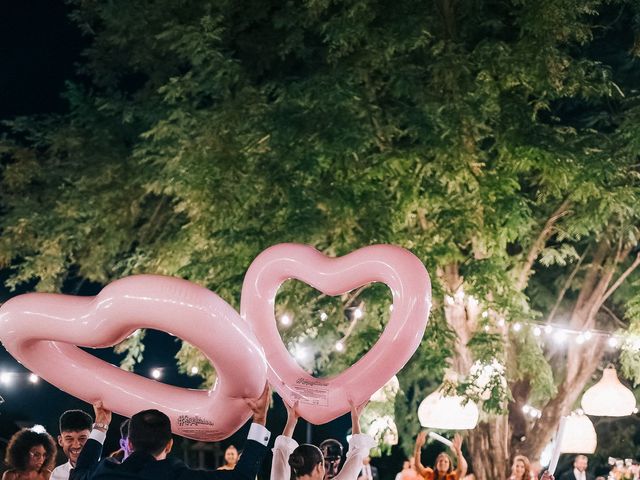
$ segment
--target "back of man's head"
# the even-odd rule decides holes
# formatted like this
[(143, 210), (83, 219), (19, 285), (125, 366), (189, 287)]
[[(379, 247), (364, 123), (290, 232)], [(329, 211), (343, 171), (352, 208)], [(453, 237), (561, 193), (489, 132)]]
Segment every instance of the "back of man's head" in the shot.
[(59, 417), (59, 429), (60, 433), (65, 432), (77, 432), (85, 430), (91, 430), (92, 428), (93, 420), (91, 416), (82, 410), (67, 410)]
[(157, 457), (160, 453), (165, 449), (172, 438), (170, 420), (168, 416), (157, 410), (152, 409), (142, 411), (132, 416), (129, 423), (128, 438), (131, 444), (133, 452), (145, 452)]

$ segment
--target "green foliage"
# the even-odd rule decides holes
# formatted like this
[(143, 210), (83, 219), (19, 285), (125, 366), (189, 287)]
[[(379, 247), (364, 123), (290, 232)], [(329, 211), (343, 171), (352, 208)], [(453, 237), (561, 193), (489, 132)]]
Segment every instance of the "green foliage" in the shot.
[[(638, 59), (639, 6), (627, 1), (449, 1), (296, 0), (280, 5), (251, 0), (190, 2), (162, 0), (91, 2), (74, 0), (72, 19), (91, 40), (81, 67), (83, 85), (68, 83), (65, 94), (70, 106), (67, 115), (8, 120), (9, 134), (0, 140), (0, 267), (11, 269), (9, 287), (34, 282), (38, 291), (58, 291), (71, 271), (100, 284), (137, 272), (175, 275), (206, 286), (237, 308), (244, 272), (258, 253), (270, 245), (290, 241), (310, 244), (329, 255), (341, 255), (372, 243), (391, 243), (411, 249), (427, 266), (433, 283), (434, 310), (419, 351), (399, 375), (402, 392), (394, 407), (401, 440), (407, 450), (416, 430), (416, 405), (437, 386), (453, 350), (455, 334), (445, 322), (442, 301), (452, 290), (445, 273), (456, 268), (466, 291), (509, 322), (547, 315), (567, 280), (566, 300), (577, 298), (597, 242), (608, 241), (612, 251), (637, 244), (639, 215), (640, 94), (637, 89)], [(317, 375), (331, 375), (351, 365), (373, 345), (388, 319), (389, 292), (378, 284), (331, 300), (296, 282), (286, 282), (279, 294), (275, 313), (292, 312), (296, 321), (281, 334), (290, 350), (306, 342), (316, 350), (304, 367)], [(475, 360), (505, 359), (508, 380), (530, 379), (538, 399), (555, 395), (551, 371), (539, 347), (527, 336), (514, 338), (514, 351), (504, 350), (504, 337), (478, 329), (470, 344)], [(193, 347), (184, 344), (177, 357), (182, 372), (196, 366), (208, 385), (214, 380), (214, 369)], [(529, 252), (554, 212), (558, 217), (524, 286), (517, 284)], [(131, 337), (118, 347), (129, 369), (142, 353), (141, 337)], [(498, 380), (484, 407), (499, 411), (509, 394)], [(345, 311), (362, 301), (366, 314), (351, 330)], [(637, 322), (635, 294), (614, 299)], [(638, 379), (639, 366), (623, 352), (624, 373)], [(332, 345), (348, 334), (345, 353), (337, 355)]]

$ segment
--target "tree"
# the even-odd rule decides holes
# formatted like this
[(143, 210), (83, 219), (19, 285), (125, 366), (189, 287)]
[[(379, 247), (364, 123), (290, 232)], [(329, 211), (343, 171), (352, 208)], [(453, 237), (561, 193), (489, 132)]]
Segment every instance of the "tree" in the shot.
[[(101, 283), (137, 272), (176, 275), (207, 286), (237, 307), (242, 277), (252, 259), (266, 246), (286, 241), (310, 243), (330, 255), (341, 255), (367, 244), (388, 242), (409, 248), (425, 262), (434, 282), (434, 306), (430, 326), (418, 353), (399, 377), (407, 402), (398, 402), (396, 413), (406, 442), (416, 432), (415, 406), (441, 379), (448, 364), (461, 376), (459, 390), (482, 403), (489, 416), (469, 435), (468, 444), (477, 478), (503, 478), (512, 453), (523, 452), (534, 460), (597, 369), (605, 352), (599, 339), (559, 351), (541, 348), (527, 327), (517, 334), (508, 325), (549, 319), (577, 330), (623, 328), (638, 330), (637, 256), (639, 119), (638, 96), (638, 6), (626, 1), (431, 2), (351, 0), (339, 3), (317, 0), (276, 5), (253, 1), (224, 2), (147, 1), (117, 2), (74, 2), (73, 21), (93, 39), (81, 68), (85, 82), (67, 85), (68, 115), (13, 119), (3, 143), (0, 266), (13, 268), (12, 285), (36, 279), (37, 290), (58, 290), (70, 274)], [(291, 281), (280, 293), (278, 311), (296, 310), (296, 322), (282, 336), (292, 345), (313, 336), (318, 349), (310, 369), (329, 374), (353, 362), (374, 342), (388, 313), (389, 293), (376, 285), (331, 300)], [(475, 362), (504, 364), (508, 389), (498, 376), (485, 393), (470, 372)], [(215, 372), (186, 344), (178, 357), (185, 370), (197, 362), (209, 380)], [(542, 417), (532, 424), (524, 418), (520, 407), (529, 400), (541, 405)], [(637, 380), (639, 369), (627, 347), (620, 356), (628, 376)], [(343, 318), (355, 305), (364, 305), (367, 315), (351, 324)], [(351, 329), (346, 353), (338, 355), (329, 347)], [(138, 336), (122, 347), (133, 354), (125, 360), (130, 366), (139, 352)], [(327, 313), (329, 321), (318, 324), (319, 311)]]

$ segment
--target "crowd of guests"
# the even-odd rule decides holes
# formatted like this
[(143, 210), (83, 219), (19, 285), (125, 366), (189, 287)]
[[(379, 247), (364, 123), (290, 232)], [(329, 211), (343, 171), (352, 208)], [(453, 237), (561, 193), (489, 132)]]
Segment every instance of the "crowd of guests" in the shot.
[[(195, 470), (170, 455), (173, 444), (170, 420), (164, 413), (154, 409), (138, 412), (120, 426), (120, 449), (102, 460), (102, 449), (112, 418), (111, 412), (99, 402), (94, 403), (95, 420), (82, 410), (69, 410), (60, 416), (57, 442), (68, 461), (54, 468), (57, 450), (56, 443), (49, 433), (24, 428), (12, 436), (6, 450), (5, 464), (8, 468), (1, 480), (110, 480), (127, 479), (150, 480), (197, 480), (201, 479), (232, 480), (256, 480), (271, 435), (265, 426), (271, 391), (266, 387), (261, 397), (246, 400), (253, 413), (252, 423), (242, 453), (233, 445), (227, 448), (224, 456), (225, 464), (217, 470)], [(342, 444), (330, 438), (318, 446), (307, 444), (298, 444), (292, 437), (298, 419), (297, 408), (295, 404), (287, 407), (287, 422), (281, 435), (274, 442), (270, 480), (379, 480), (377, 470), (370, 462), (369, 452), (376, 444), (372, 437), (361, 432), (360, 417), (364, 405), (351, 405), (352, 433), (344, 465), (340, 466), (342, 455)], [(417, 436), (413, 457), (407, 460), (394, 480), (467, 480), (467, 463), (462, 453), (462, 438), (457, 434), (451, 444), (455, 460), (444, 452), (438, 455), (432, 468), (421, 463), (421, 452), (426, 440), (426, 431)], [(532, 480), (528, 458), (519, 455), (514, 458), (510, 480)], [(594, 480), (588, 475), (583, 475), (587, 464), (577, 457), (573, 476), (562, 476), (559, 480)], [(553, 480), (553, 476), (544, 473), (542, 480)]]

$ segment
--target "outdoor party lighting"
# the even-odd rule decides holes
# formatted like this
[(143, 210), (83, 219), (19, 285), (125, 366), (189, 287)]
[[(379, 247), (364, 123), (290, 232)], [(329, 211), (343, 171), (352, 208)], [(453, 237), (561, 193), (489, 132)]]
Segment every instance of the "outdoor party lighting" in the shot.
[(327, 320), (328, 316), (325, 312), (320, 312), (320, 320), (324, 322), (325, 321)]
[(162, 374), (162, 373), (161, 369), (157, 368), (155, 368), (151, 370), (151, 377), (157, 380), (161, 378)]
[(464, 399), (458, 396), (444, 396), (437, 390), (425, 398), (421, 403), (418, 409), (418, 417), (422, 426), (428, 428), (450, 430), (462, 430), (473, 429), (477, 425), (479, 417), (479, 412), (475, 403), (470, 401), (463, 405)]
[(280, 318), (280, 324), (284, 326), (288, 326), (290, 325), (292, 321), (290, 316), (286, 314), (283, 314)]
[(582, 409), (589, 415), (617, 417), (631, 415), (636, 405), (636, 401), (633, 392), (624, 386), (618, 379), (614, 366), (609, 366), (602, 371), (604, 372), (600, 381), (588, 389), (584, 394), (581, 401)]
[(190, 371), (191, 371), (191, 374), (194, 375), (198, 374), (199, 370), (200, 369), (196, 366), (193, 366)]
[(344, 345), (341, 341), (337, 341), (335, 345), (335, 350), (339, 352), (342, 352), (344, 349)]
[(562, 439), (560, 439), (560, 453), (590, 454), (594, 453), (597, 445), (597, 435), (593, 424), (587, 416), (580, 412), (573, 412), (570, 416), (566, 417), (566, 421), (563, 432)]
[(11, 373), (9, 372), (1, 372), (0, 375), (0, 383), (7, 385), (11, 382)]
[(31, 373), (28, 378), (29, 382), (34, 384), (38, 383), (39, 379), (38, 375)]

